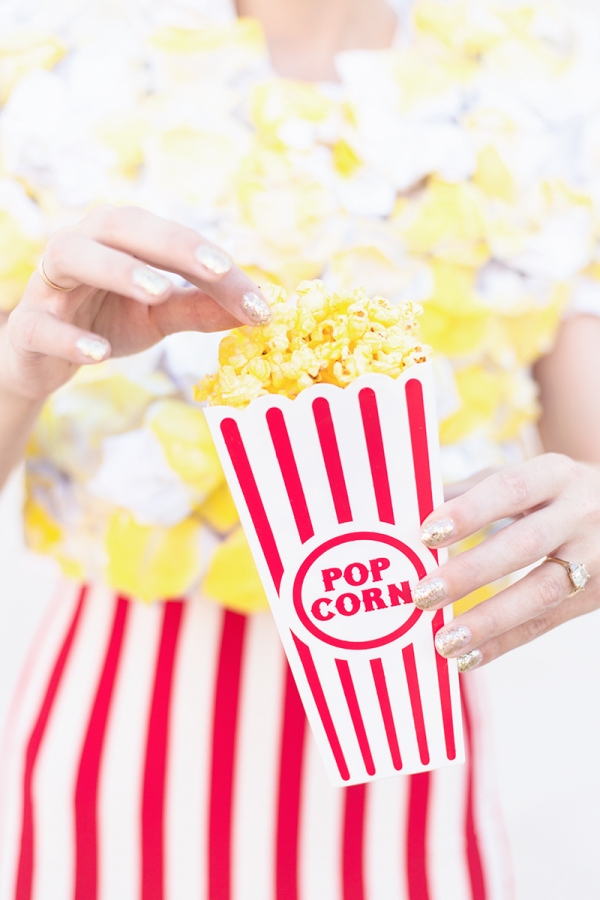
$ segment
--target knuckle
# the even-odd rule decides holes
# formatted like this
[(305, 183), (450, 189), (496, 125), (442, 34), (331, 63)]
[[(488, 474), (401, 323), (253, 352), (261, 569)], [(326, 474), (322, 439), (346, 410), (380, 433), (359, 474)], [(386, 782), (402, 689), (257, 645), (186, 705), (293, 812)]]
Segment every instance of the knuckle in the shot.
[(62, 229), (54, 234), (49, 240), (44, 251), (44, 257), (45, 265), (49, 264), (53, 274), (58, 274), (64, 272), (65, 268), (68, 264), (70, 249), (72, 242), (72, 237), (70, 232), (65, 229)]
[(524, 639), (523, 643), (531, 642), (547, 632), (551, 626), (551, 622), (547, 615), (539, 615), (525, 622), (522, 627)]
[(498, 474), (499, 482), (506, 499), (510, 506), (516, 509), (521, 509), (526, 504), (531, 495), (531, 488), (527, 478), (521, 473), (513, 470), (511, 471), (504, 471)]
[(531, 522), (526, 519), (516, 525), (520, 527), (509, 527), (510, 550), (515, 558), (524, 560), (526, 559), (533, 562), (545, 555), (545, 549), (547, 541), (545, 529), (535, 522)]
[(161, 243), (166, 253), (169, 258), (176, 258), (181, 256), (183, 229), (174, 223), (165, 224), (164, 233), (161, 238)]
[(89, 213), (84, 222), (92, 226), (92, 231), (107, 240), (116, 239), (124, 230), (136, 228), (142, 210), (134, 206), (118, 206), (106, 203), (96, 207)]
[(481, 567), (477, 562), (468, 552), (464, 552), (449, 563), (453, 567), (452, 581), (461, 585), (469, 591), (473, 589), (473, 585), (478, 583), (481, 577)]
[(547, 456), (554, 467), (561, 473), (562, 477), (565, 481), (569, 480), (575, 476), (579, 467), (578, 463), (570, 457), (564, 454), (558, 453), (549, 453)]
[(548, 573), (540, 578), (535, 588), (535, 594), (537, 602), (544, 609), (552, 609), (559, 605), (565, 598), (567, 594), (566, 585), (558, 578), (553, 574)]
[(33, 350), (37, 346), (40, 323), (40, 317), (31, 311), (23, 314), (17, 317), (12, 316), (12, 324), (13, 332), (18, 342), (24, 350)]

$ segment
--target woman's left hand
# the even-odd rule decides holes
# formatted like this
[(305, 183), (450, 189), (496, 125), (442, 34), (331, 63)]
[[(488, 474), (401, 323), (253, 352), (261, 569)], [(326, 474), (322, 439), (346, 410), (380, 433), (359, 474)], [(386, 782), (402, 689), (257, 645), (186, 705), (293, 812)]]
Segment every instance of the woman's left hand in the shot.
[(459, 600), (475, 590), (551, 556), (584, 565), (591, 577), (585, 589), (569, 597), (574, 588), (565, 567), (547, 560), (501, 592), (459, 616), (437, 634), (436, 647), (444, 657), (459, 657), (459, 670), (464, 671), (489, 662), (572, 618), (600, 607), (600, 466), (576, 462), (562, 454), (547, 453), (522, 464), (492, 474), (473, 487), (443, 504), (424, 521), (422, 539), (428, 547), (448, 547), (493, 523), (506, 518), (516, 519), (475, 546), (457, 555), (413, 588), (413, 599), (419, 608), (433, 610)]

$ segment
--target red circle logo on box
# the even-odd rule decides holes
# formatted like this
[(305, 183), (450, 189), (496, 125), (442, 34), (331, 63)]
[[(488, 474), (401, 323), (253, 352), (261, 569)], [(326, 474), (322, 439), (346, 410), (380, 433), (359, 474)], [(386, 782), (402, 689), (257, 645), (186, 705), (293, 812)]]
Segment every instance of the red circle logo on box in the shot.
[(410, 585), (426, 576), (425, 566), (417, 554), (405, 544), (391, 536), (375, 532), (355, 532), (333, 538), (314, 549), (302, 563), (294, 580), (293, 602), (301, 622), (312, 635), (328, 644), (345, 649), (374, 649), (398, 639), (415, 625), (423, 612), (412, 604)]

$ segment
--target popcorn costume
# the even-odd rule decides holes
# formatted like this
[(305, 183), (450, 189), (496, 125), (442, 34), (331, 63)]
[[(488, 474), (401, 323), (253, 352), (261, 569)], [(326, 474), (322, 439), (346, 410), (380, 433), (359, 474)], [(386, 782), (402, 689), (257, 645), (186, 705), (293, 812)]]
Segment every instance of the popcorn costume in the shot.
[[(416, 3), (394, 50), (339, 53), (339, 83), (314, 85), (274, 76), (258, 22), (236, 18), (228, 0), (9, 2), (0, 11), (0, 307), (9, 310), (18, 300), (49, 233), (101, 202), (139, 205), (193, 227), (226, 248), (260, 285), (273, 281), (291, 290), (304, 278), (322, 278), (328, 286), (423, 303), (422, 338), (436, 353), (443, 466), (449, 482), (482, 468), (519, 462), (535, 451), (536, 392), (530, 365), (548, 349), (566, 308), (598, 312), (599, 84), (594, 22), (544, 6), (473, 1)], [(496, 808), (486, 782), (484, 740), (471, 677), (464, 678), (468, 765), (338, 790), (328, 785), (201, 411), (192, 398), (193, 385), (215, 368), (218, 337), (182, 333), (139, 356), (85, 368), (47, 403), (28, 448), (25, 523), (29, 546), (58, 560), (67, 579), (50, 609), (22, 677), (4, 744), (1, 775), (0, 900), (505, 900), (513, 895)]]

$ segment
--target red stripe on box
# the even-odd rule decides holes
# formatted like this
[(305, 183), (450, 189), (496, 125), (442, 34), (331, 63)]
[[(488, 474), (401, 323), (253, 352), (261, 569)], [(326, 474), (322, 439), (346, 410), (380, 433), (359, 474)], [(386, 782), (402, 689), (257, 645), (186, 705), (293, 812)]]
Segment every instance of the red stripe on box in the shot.
[(384, 724), (386, 734), (394, 767), (396, 770), (400, 771), (403, 765), (400, 752), (395, 724), (393, 717), (383, 664), (381, 658), (377, 658), (370, 661), (372, 671), (376, 690)]
[(430, 772), (411, 775), (408, 813), (407, 834), (406, 859), (408, 887), (408, 900), (430, 900), (427, 870), (427, 829), (428, 807), (430, 788)]
[(395, 522), (385, 452), (379, 414), (375, 392), (370, 388), (364, 388), (359, 393), (359, 400), (373, 484), (380, 521), (395, 525)]
[[(413, 460), (415, 478), (420, 519), (421, 524), (433, 510), (434, 506), (433, 501), (428, 441), (422, 384), (416, 379), (411, 379), (405, 386)], [(437, 563), (438, 560), (438, 551), (430, 548)]]
[(353, 518), (336, 435), (332, 419), (329, 403), (325, 398), (318, 398), (312, 403), (313, 413), (324, 461), (327, 476), (337, 517), (339, 523), (351, 522)]
[(341, 778), (346, 781), (350, 779), (350, 775), (333, 721), (331, 715), (309, 647), (300, 640), (295, 634), (291, 631), (314, 700), (339, 771)]
[(408, 687), (421, 764), (428, 765), (430, 761), (422, 704), (414, 651), (414, 646), (411, 644), (403, 648), (402, 652)]
[(35, 766), (40, 748), (78, 626), (88, 589), (84, 586), (80, 592), (77, 604), (66, 635), (54, 665), (36, 722), (30, 736), (26, 751), (23, 784), (23, 808), (20, 847), (15, 900), (31, 900), (35, 847), (35, 828), (32, 787)]
[(365, 804), (367, 786), (363, 783), (345, 788), (344, 824), (342, 854), (343, 900), (365, 900), (364, 871)]
[(161, 900), (164, 896), (164, 807), (166, 774), (168, 758), (169, 717), (173, 669), (183, 609), (183, 601), (164, 602), (162, 629), (158, 651), (146, 743), (146, 753), (144, 769), (141, 820), (142, 843), (141, 900)]
[(209, 853), (208, 894), (209, 900), (229, 900), (231, 893), (232, 818), (233, 780), (237, 734), (241, 668), (243, 657), (246, 617), (225, 609), (223, 616), (223, 622), (214, 700), (209, 816)]
[(375, 775), (376, 771), (356, 693), (351, 674), (347, 660), (335, 659), (336, 664), (358, 742), (367, 773), (371, 776)]
[(129, 605), (126, 599), (119, 597), (116, 604), (110, 638), (86, 733), (80, 760), (75, 792), (75, 838), (76, 842), (75, 857), (75, 883), (74, 894), (75, 900), (95, 900), (98, 892), (98, 842), (97, 817), (98, 778), (107, 722), (120, 658)]
[(465, 834), (468, 866), (472, 900), (487, 900), (487, 892), (475, 820), (474, 799), (474, 767), (475, 755), (473, 751), (472, 739), (473, 735), (472, 730), (471, 714), (467, 700), (466, 692), (462, 690), (463, 710), (467, 743), (467, 760), (468, 780), (465, 822)]
[(237, 424), (234, 419), (224, 419), (221, 423), (221, 431), (235, 471), (259, 541), (276, 589), (279, 593), (283, 572), (283, 566), (273, 533), (269, 523)]
[(276, 863), (276, 900), (298, 900), (299, 893), (298, 882), (299, 850), (299, 824), (306, 725), (306, 717), (293, 675), (287, 665), (283, 723), (280, 755)]
[(266, 413), (266, 418), (281, 472), (296, 524), (301, 542), (304, 543), (314, 535), (314, 530), (285, 421), (282, 411), (278, 408), (272, 408)]
[[(454, 760), (456, 756), (456, 748), (453, 717), (448, 660), (435, 651), (438, 682), (440, 693), (443, 726), (447, 756), (448, 760)], [(432, 622), (433, 638), (444, 625), (444, 615), (443, 610), (439, 610), (435, 615)]]

